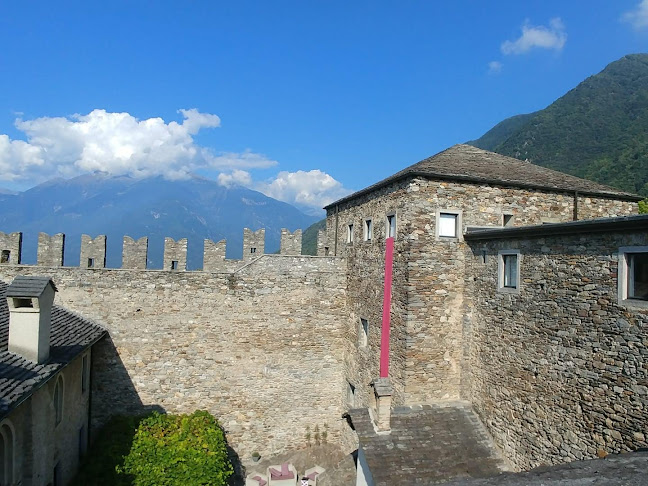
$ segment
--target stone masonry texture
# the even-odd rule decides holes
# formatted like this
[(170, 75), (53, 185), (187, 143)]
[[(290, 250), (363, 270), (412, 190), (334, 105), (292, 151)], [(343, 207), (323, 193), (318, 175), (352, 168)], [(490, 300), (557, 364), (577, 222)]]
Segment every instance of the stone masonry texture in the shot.
[(261, 229), (254, 231), (244, 227), (243, 248), (243, 260), (250, 260), (258, 257), (264, 254), (265, 242), (265, 229)]
[(88, 235), (83, 234), (81, 238), (81, 252), (80, 261), (82, 267), (102, 269), (100, 268), (105, 268), (106, 260), (106, 235), (100, 235), (93, 239)]
[(37, 265), (46, 266), (62, 266), (64, 261), (64, 249), (65, 235), (61, 233), (56, 234), (51, 236), (45, 233), (41, 232), (38, 238)]
[[(469, 268), (466, 274), (466, 284), (472, 297), (467, 315), (472, 327), (470, 350), (471, 400), (498, 444), (515, 464), (522, 469), (593, 457), (600, 452), (616, 453), (647, 447), (648, 419), (648, 307), (619, 304), (617, 296), (618, 248), (625, 246), (648, 246), (648, 233), (608, 232), (521, 239), (515, 238), (484, 242), (476, 241), (466, 257)], [(520, 290), (516, 295), (497, 291), (498, 250), (515, 249), (521, 251)]]
[(288, 229), (282, 228), (281, 231), (281, 236), (280, 253), (286, 255), (301, 255), (302, 245), (302, 230), (298, 229), (291, 233)]
[(0, 251), (2, 256), (0, 263), (5, 264), (18, 264), (21, 262), (22, 232), (16, 232), (8, 234), (0, 232)]
[[(105, 325), (111, 336), (96, 345), (93, 360), (93, 415), (95, 428), (113, 414), (142, 412), (146, 410), (161, 409), (171, 413), (188, 413), (198, 409), (208, 409), (222, 422), (230, 442), (244, 463), (255, 450), (263, 455), (306, 446), (308, 430), (328, 430), (328, 441), (340, 444), (344, 429), (349, 429), (344, 419), (344, 343), (348, 318), (345, 287), (344, 260), (339, 258), (265, 255), (234, 273), (174, 272), (159, 270), (142, 271), (115, 269), (47, 268), (58, 288), (57, 303)], [(34, 266), (4, 265), (0, 278), (9, 282), (17, 275), (40, 275), (44, 269)]]
[(148, 237), (142, 237), (136, 240), (128, 236), (123, 236), (122, 268), (127, 269), (138, 269), (142, 270), (147, 268), (148, 244)]
[(176, 240), (165, 236), (163, 263), (163, 270), (170, 270), (185, 271), (187, 262), (187, 238)]

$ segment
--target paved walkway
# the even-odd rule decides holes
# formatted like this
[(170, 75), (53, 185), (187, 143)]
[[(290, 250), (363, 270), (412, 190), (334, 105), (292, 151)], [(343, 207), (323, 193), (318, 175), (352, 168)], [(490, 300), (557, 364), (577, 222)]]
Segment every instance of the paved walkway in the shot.
[(497, 475), (508, 468), (468, 402), (449, 402), (439, 404), (396, 408), (392, 412), (391, 422), (392, 432), (387, 435), (376, 434), (366, 409), (351, 410), (350, 414), (376, 486), (407, 486), (437, 484), (458, 477), (485, 477)]

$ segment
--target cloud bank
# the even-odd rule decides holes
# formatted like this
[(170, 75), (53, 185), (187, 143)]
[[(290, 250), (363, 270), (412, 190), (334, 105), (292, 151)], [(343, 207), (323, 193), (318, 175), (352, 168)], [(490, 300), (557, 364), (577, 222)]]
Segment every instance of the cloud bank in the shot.
[(522, 26), (522, 35), (517, 39), (513, 41), (506, 41), (502, 43), (501, 48), (502, 53), (506, 55), (516, 54), (517, 55), (526, 53), (532, 49), (537, 48), (547, 49), (559, 51), (564, 47), (567, 39), (567, 35), (565, 31), (565, 27), (560, 18), (555, 18), (550, 20), (549, 26), (532, 26), (527, 19)]
[(15, 127), (26, 135), (26, 140), (12, 140), (5, 134), (0, 135), (0, 180), (19, 183), (23, 182), (34, 183), (56, 177), (71, 177), (84, 173), (98, 171), (113, 175), (128, 175), (140, 178), (160, 175), (170, 179), (184, 178), (197, 169), (217, 169), (266, 168), (275, 166), (277, 162), (250, 151), (239, 153), (216, 153), (195, 143), (193, 136), (203, 129), (220, 127), (220, 118), (214, 114), (200, 113), (197, 109), (179, 110), (184, 120), (180, 123), (173, 121), (167, 123), (161, 118), (138, 119), (128, 113), (113, 113), (97, 109), (86, 115), (75, 114), (69, 117), (44, 117), (31, 120), (16, 119)]
[(279, 163), (261, 154), (250, 151), (217, 153), (196, 143), (193, 137), (204, 129), (219, 127), (221, 121), (217, 115), (200, 112), (196, 109), (178, 110), (183, 119), (181, 123), (173, 121), (167, 123), (161, 118), (138, 119), (128, 113), (112, 113), (98, 108), (85, 115), (76, 114), (68, 117), (43, 117), (30, 120), (17, 119), (14, 126), (25, 135), (26, 140), (13, 140), (4, 134), (0, 134), (0, 181), (31, 186), (54, 177), (70, 178), (87, 172), (100, 172), (112, 175), (126, 175), (137, 178), (160, 176), (173, 180), (185, 178), (197, 170), (206, 169), (219, 172), (215, 180), (223, 187), (242, 186), (257, 190), (269, 196), (294, 205), (313, 214), (320, 214), (323, 206), (349, 193), (338, 180), (319, 170), (290, 172), (282, 171), (277, 176), (261, 182), (255, 181), (249, 171), (274, 167)]
[(624, 13), (621, 18), (622, 21), (630, 23), (636, 30), (640, 30), (648, 28), (648, 0), (642, 0), (635, 9)]

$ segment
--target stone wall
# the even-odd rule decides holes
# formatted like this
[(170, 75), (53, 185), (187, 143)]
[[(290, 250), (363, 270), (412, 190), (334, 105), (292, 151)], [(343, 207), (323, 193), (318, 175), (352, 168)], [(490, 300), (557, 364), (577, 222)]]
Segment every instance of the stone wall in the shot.
[(80, 267), (95, 268), (100, 269), (105, 268), (106, 260), (106, 235), (99, 235), (93, 239), (88, 235), (83, 234), (81, 238)]
[(16, 232), (8, 234), (0, 232), (0, 264), (19, 264), (21, 260), (22, 232)]
[(288, 229), (282, 228), (281, 231), (281, 235), (280, 254), (289, 255), (301, 255), (302, 249), (302, 230), (298, 229), (291, 233)]
[[(255, 450), (264, 455), (305, 446), (307, 428), (327, 430), (329, 442), (340, 443), (347, 425), (343, 417), (345, 384), (343, 367), (348, 314), (345, 293), (344, 259), (334, 258), (264, 255), (233, 273), (183, 272), (109, 269), (47, 268), (58, 288), (56, 302), (106, 326), (111, 335), (96, 346), (94, 365), (93, 414), (96, 426), (115, 413), (140, 413), (145, 410), (160, 409), (174, 413), (192, 412), (197, 409), (207, 409), (222, 421), (231, 444), (245, 463)], [(15, 275), (42, 275), (39, 267), (5, 265), (0, 272), (2, 280), (11, 281)]]
[[(465, 319), (465, 257), (467, 248), (462, 236), (468, 227), (513, 225), (517, 226), (570, 221), (574, 218), (574, 195), (480, 184), (459, 183), (411, 177), (328, 209), (327, 220), (328, 242), (336, 252), (348, 258), (349, 301), (356, 320), (364, 317), (379, 327), (384, 253), (387, 215), (395, 215), (397, 232), (394, 274), (394, 305), (392, 309), (392, 333), (391, 344), (392, 379), (396, 388), (395, 403), (419, 403), (442, 399), (466, 398), (470, 393), (470, 375), (463, 372), (468, 366), (469, 342), (463, 336), (470, 331), (470, 322)], [(578, 208), (579, 217), (621, 216), (636, 213), (636, 203), (581, 196)], [(375, 347), (370, 343), (366, 351), (359, 351), (349, 365), (349, 379), (365, 383), (369, 374), (376, 375), (379, 351), (378, 340)], [(459, 227), (456, 238), (438, 237), (437, 218), (440, 211), (458, 214)], [(372, 220), (373, 238), (365, 242), (365, 226), (367, 218)], [(349, 225), (353, 225), (353, 243), (349, 243)], [(361, 394), (369, 393), (365, 385)], [(350, 329), (350, 337), (358, 331)]]
[[(609, 232), (599, 233), (502, 239), (492, 241), (474, 240), (466, 254), (467, 267), (466, 285), (473, 300), (464, 308), (471, 327), (470, 362), (472, 388), (470, 399), (500, 447), (519, 468), (526, 469), (545, 463), (557, 463), (645, 447), (648, 419), (648, 307), (620, 305), (617, 297), (618, 251), (621, 246), (648, 246), (648, 232)], [(515, 249), (520, 251), (520, 288), (518, 293), (498, 292), (498, 250)]]
[(61, 233), (56, 234), (51, 236), (45, 233), (41, 232), (38, 239), (37, 264), (45, 266), (62, 266), (64, 261), (64, 251), (65, 235)]
[(129, 236), (123, 236), (122, 268), (127, 269), (146, 269), (147, 265), (148, 247), (148, 237), (142, 237), (137, 240), (135, 240)]
[(216, 243), (209, 239), (205, 239), (204, 242), (203, 265), (203, 270), (208, 272), (221, 271), (225, 262), (226, 248), (226, 240), (221, 240)]

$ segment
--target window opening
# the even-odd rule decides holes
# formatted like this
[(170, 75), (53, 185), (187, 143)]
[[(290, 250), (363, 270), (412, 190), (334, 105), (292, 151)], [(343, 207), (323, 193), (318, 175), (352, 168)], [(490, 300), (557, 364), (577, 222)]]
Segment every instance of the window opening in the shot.
[(368, 323), (367, 319), (361, 318), (360, 321), (359, 331), (358, 338), (358, 346), (363, 347), (367, 346), (368, 338)]
[(388, 215), (387, 218), (387, 237), (396, 237), (396, 215), (394, 214), (392, 215)]
[(348, 405), (352, 407), (355, 406), (355, 386), (348, 382), (347, 393), (347, 401)]
[(502, 254), (504, 270), (504, 277), (503, 286), (506, 288), (518, 288), (517, 260), (518, 258), (517, 254)]
[(457, 237), (457, 221), (458, 215), (450, 213), (440, 213), (439, 218), (439, 237), (449, 237), (453, 238)]
[(329, 256), (329, 247), (327, 246), (324, 247), (324, 252), (325, 256)]
[(349, 224), (347, 228), (347, 243), (353, 243), (353, 224)]
[(95, 263), (95, 259), (93, 258), (88, 258), (87, 263), (87, 267), (89, 268), (93, 268)]
[(373, 224), (371, 219), (367, 219), (365, 220), (364, 231), (364, 240), (366, 241), (370, 241), (372, 240), (373, 230)]
[(0, 263), (9, 263), (10, 261), (10, 253), (12, 253), (8, 250), (2, 250), (0, 258)]
[(0, 462), (0, 476), (1, 484), (9, 485), (14, 483), (14, 475), (13, 471), (14, 467), (14, 441), (13, 432), (10, 426), (5, 423), (0, 428), (0, 460), (3, 462)]
[(89, 357), (87, 354), (82, 357), (82, 374), (81, 379), (82, 393), (86, 391), (88, 387), (89, 375)]
[(514, 216), (513, 214), (503, 214), (502, 226), (506, 227), (513, 226)]
[(627, 298), (631, 299), (648, 301), (648, 252), (644, 253), (626, 253), (628, 270), (627, 273)]
[(178, 270), (178, 261), (176, 260), (172, 260), (171, 263), (171, 270)]
[(250, 254), (255, 254), (256, 252), (256, 247), (251, 247), (250, 250)]
[(15, 308), (33, 308), (33, 302), (31, 298), (13, 298), (14, 309)]

